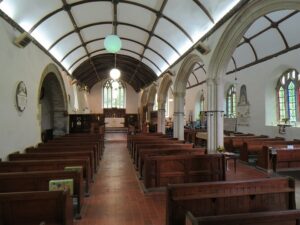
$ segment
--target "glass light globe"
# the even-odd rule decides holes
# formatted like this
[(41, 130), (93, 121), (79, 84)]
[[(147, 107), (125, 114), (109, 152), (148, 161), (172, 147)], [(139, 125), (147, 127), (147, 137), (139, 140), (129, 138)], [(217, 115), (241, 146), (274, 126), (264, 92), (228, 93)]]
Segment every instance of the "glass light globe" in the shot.
[(106, 35), (104, 42), (104, 46), (107, 51), (111, 53), (116, 53), (120, 50), (122, 46), (121, 39), (116, 35), (108, 35), (107, 37)]
[(110, 72), (110, 77), (114, 80), (115, 80), (119, 79), (121, 74), (120, 72), (121, 71), (116, 68), (113, 68)]

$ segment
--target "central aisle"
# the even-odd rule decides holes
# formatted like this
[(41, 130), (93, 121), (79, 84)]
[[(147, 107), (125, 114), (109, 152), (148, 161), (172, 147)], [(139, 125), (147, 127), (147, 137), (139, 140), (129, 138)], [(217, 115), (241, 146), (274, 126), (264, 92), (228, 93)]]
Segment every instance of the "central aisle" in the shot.
[[(165, 224), (165, 194), (163, 193), (144, 194), (140, 187), (126, 145), (125, 135), (119, 134), (106, 134), (106, 141), (104, 154), (100, 164), (100, 168), (95, 178), (95, 181), (92, 185), (90, 198), (85, 198), (86, 209), (83, 210), (82, 219), (74, 223), (77, 225), (161, 225)], [(119, 140), (123, 138), (123, 142)]]

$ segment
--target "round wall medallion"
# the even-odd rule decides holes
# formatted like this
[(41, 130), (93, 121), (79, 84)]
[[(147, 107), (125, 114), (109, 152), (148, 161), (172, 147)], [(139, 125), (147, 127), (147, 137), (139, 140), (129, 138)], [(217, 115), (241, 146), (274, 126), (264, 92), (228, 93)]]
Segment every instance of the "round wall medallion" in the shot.
[(22, 81), (20, 81), (17, 86), (16, 93), (16, 105), (18, 110), (22, 112), (24, 111), (27, 105), (27, 90), (24, 82)]

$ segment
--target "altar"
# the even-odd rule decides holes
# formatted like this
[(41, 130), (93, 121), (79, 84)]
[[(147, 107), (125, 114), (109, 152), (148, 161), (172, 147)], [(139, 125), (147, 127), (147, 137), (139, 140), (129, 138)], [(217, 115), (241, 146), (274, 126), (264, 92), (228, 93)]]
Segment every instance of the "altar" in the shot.
[(124, 127), (124, 121), (125, 121), (123, 117), (122, 118), (114, 117), (106, 117), (105, 120), (105, 126), (108, 127)]

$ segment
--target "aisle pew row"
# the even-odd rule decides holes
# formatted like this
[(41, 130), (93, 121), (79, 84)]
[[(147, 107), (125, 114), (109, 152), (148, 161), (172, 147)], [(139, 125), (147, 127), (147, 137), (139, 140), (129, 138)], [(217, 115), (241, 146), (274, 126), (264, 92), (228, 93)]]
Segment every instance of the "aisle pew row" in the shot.
[[(84, 198), (90, 195), (90, 186), (97, 171), (102, 154), (104, 150), (103, 139), (103, 135), (95, 134), (77, 134), (75, 135), (69, 135), (52, 140), (46, 143), (40, 144), (36, 147), (31, 147), (25, 150), (25, 153), (14, 152), (8, 156), (9, 161), (0, 161), (0, 224), (13, 225), (22, 223), (16, 223), (16, 218), (21, 221), (26, 216), (24, 224), (38, 224), (73, 225), (73, 216), (77, 219), (81, 219), (81, 212), (84, 205)], [(23, 213), (19, 211), (13, 203), (21, 201), (25, 208)], [(11, 211), (2, 209), (4, 207), (11, 207)], [(63, 202), (61, 196), (65, 196)]]

